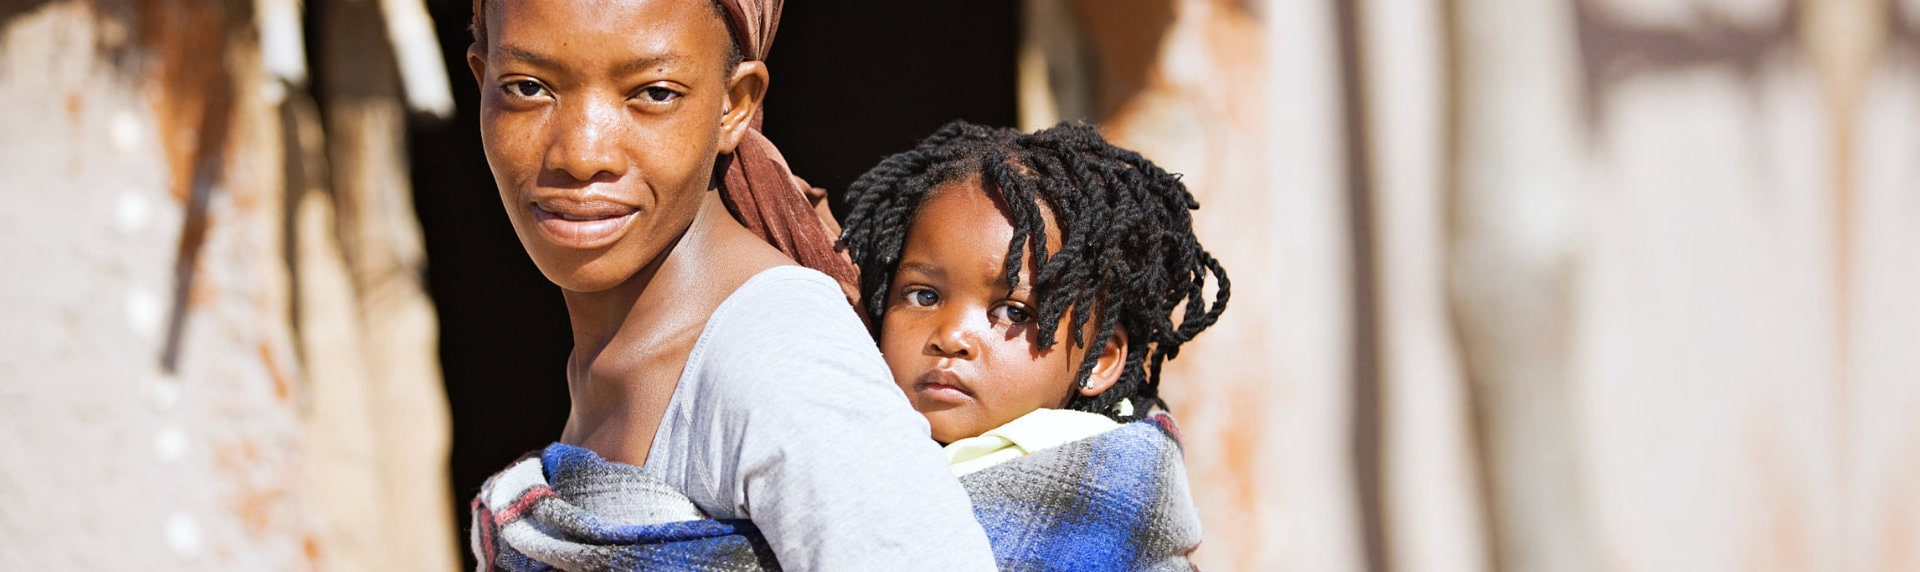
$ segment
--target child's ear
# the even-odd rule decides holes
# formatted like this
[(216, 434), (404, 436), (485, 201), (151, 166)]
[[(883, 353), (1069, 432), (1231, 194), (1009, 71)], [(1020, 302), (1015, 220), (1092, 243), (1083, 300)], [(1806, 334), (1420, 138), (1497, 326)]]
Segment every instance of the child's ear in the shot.
[(728, 81), (721, 118), (722, 132), (718, 150), (720, 154), (732, 154), (751, 126), (761, 106), (768, 86), (769, 75), (764, 63), (757, 61), (746, 61), (739, 64)]
[(1121, 375), (1125, 366), (1129, 349), (1128, 339), (1124, 328), (1117, 328), (1102, 349), (1092, 370), (1085, 384), (1077, 389), (1080, 394), (1090, 397), (1100, 394), (1113, 386)]

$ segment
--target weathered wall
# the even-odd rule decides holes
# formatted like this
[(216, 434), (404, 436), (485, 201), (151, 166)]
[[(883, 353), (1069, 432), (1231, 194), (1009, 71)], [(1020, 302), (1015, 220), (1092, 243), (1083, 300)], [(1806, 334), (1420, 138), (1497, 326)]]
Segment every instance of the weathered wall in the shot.
[(1252, 570), (1912, 570), (1920, 534), (1920, 428), (1909, 415), (1920, 401), (1920, 359), (1909, 349), (1920, 330), (1915, 229), (1920, 229), (1920, 48), (1916, 1), (1383, 0), (1243, 3), (1207, 0), (1138, 1), (1100, 13), (1098, 1), (1031, 4), (1022, 114), (1029, 130), (1066, 116), (1102, 120), (1110, 137), (1181, 173), (1203, 203), (1195, 224), (1235, 279), (1230, 311), (1168, 367), (1166, 392), (1189, 437), (1188, 460), (1208, 536), (1196, 559), (1208, 568)]
[[(298, 569), (310, 562), (315, 522), (292, 483), (300, 472), (297, 353), (287, 324), (289, 276), (284, 269), (278, 121), (258, 89), (227, 89), (231, 85), (262, 85), (257, 51), (229, 22), (231, 7), (209, 2), (101, 7), (81, 2), (53, 2), (7, 18), (0, 80), (0, 130), (13, 135), (0, 142), (0, 189), (11, 206), (3, 215), (6, 321), (0, 432), (16, 465), (0, 474), (0, 493), (9, 508), (0, 514), (0, 561), (9, 569), (106, 569), (183, 568), (208, 564), (233, 568)], [(180, 326), (171, 329), (183, 250), (197, 250)], [(197, 137), (216, 114), (230, 127), (218, 136)], [(177, 335), (177, 369), (164, 371), (163, 354)], [(199, 193), (205, 214), (190, 228), (188, 207)]]
[[(1455, 222), (1453, 272), (1456, 315), (1509, 324), (1467, 341), (1480, 418), (1495, 521), (1493, 553), (1508, 570), (1892, 570), (1910, 567), (1884, 548), (1912, 543), (1911, 517), (1870, 515), (1876, 499), (1911, 497), (1917, 484), (1887, 482), (1913, 463), (1915, 426), (1894, 411), (1911, 408), (1919, 361), (1876, 340), (1908, 334), (1919, 324), (1905, 302), (1879, 293), (1872, 310), (1860, 307), (1862, 294), (1910, 287), (1912, 260), (1883, 254), (1912, 244), (1913, 211), (1914, 185), (1885, 175), (1911, 170), (1920, 149), (1899, 134), (1914, 132), (1912, 59), (1900, 53), (1913, 25), (1896, 4), (1869, 1), (1640, 3), (1594, 0), (1530, 11), (1532, 25), (1515, 21), (1521, 3), (1462, 1), (1453, 21), (1457, 43)], [(1550, 324), (1509, 320), (1516, 296), (1498, 293), (1511, 276), (1549, 276), (1558, 287)], [(1539, 382), (1523, 368), (1532, 355), (1509, 341), (1520, 336), (1558, 340), (1549, 378), (1563, 384), (1550, 406), (1564, 416), (1530, 417), (1543, 403), (1523, 398)], [(1516, 489), (1541, 476), (1540, 465), (1552, 466), (1554, 495), (1528, 498)], [(1528, 455), (1513, 433), (1555, 434), (1557, 447)], [(1517, 69), (1512, 56), (1548, 53), (1555, 60)], [(1518, 31), (1566, 22), (1566, 33), (1528, 37)], [(1532, 123), (1512, 115), (1522, 104), (1535, 111)]]
[[(0, 13), (0, 176), (0, 194), (11, 207), (0, 214), (0, 253), (9, 278), (0, 290), (0, 446), (14, 461), (0, 476), (0, 569), (449, 569), (457, 562), (445, 476), (446, 417), (432, 350), (433, 322), (419, 288), (418, 239), (410, 211), (403, 156), (391, 153), (405, 135), (394, 85), (381, 103), (322, 96), (336, 124), (321, 128), (314, 98), (305, 92), (298, 8), (288, 2), (224, 0), (67, 1), (11, 2)], [(292, 46), (292, 70), (285, 54), (263, 51), (262, 45)], [(268, 25), (274, 17), (294, 17), (291, 27)]]

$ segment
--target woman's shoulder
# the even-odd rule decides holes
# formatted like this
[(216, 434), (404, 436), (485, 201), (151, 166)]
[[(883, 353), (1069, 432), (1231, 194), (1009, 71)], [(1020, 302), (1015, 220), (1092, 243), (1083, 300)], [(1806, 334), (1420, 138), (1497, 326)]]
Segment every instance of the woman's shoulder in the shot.
[(820, 271), (798, 266), (777, 266), (761, 271), (741, 285), (715, 310), (689, 358), (688, 369), (715, 375), (785, 375), (829, 372), (842, 374), (832, 379), (886, 376), (886, 370), (873, 340), (834, 281)]
[(840, 295), (837, 284), (828, 276), (820, 271), (795, 264), (773, 265), (755, 273), (737, 288), (723, 304), (749, 304), (780, 299), (805, 302), (827, 302), (838, 301), (842, 306), (846, 305), (844, 297)]
[(709, 334), (718, 329), (722, 334), (735, 329), (764, 331), (797, 328), (803, 331), (838, 330), (853, 325), (863, 337), (867, 337), (856, 315), (835, 281), (820, 271), (796, 265), (779, 265), (759, 271), (736, 288), (715, 310), (709, 320)]

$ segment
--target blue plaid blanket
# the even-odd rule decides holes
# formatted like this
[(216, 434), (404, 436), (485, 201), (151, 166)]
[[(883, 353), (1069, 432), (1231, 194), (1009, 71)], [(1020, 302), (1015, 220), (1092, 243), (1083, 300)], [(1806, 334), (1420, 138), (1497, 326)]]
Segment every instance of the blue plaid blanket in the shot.
[[(1069, 570), (1193, 570), (1187, 556), (1199, 545), (1201, 527), (1190, 497), (1176, 426), (1163, 412), (1099, 435), (1048, 449), (961, 477), (990, 540), (1000, 569), (1028, 571)], [(473, 503), (472, 547), (483, 571), (604, 570), (683, 570), (702, 571), (779, 570), (779, 566), (756, 528), (749, 521), (707, 519), (683, 496), (630, 466), (608, 462), (581, 448), (556, 444), (523, 458), (489, 480)], [(618, 491), (618, 516), (575, 501), (585, 491)]]
[(474, 520), (470, 541), (481, 571), (524, 572), (558, 570), (678, 570), (703, 572), (780, 570), (760, 532), (749, 521), (709, 519), (684, 495), (635, 467), (605, 460), (589, 450), (556, 442), (536, 454), (528, 454), (488, 480), (472, 504)]
[(1069, 570), (1079, 571), (1194, 570), (1187, 557), (1200, 543), (1201, 526), (1190, 495), (1176, 426), (1166, 414), (1157, 412), (1147, 418), (1086, 439), (1047, 449), (960, 477), (988, 536), (1000, 570), (1038, 571)]

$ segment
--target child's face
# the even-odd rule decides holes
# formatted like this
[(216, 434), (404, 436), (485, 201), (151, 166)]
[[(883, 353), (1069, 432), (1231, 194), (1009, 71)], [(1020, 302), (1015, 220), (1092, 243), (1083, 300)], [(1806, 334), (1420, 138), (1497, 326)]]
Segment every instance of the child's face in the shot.
[(724, 70), (732, 39), (709, 3), (677, 0), (493, 0), (485, 9), (488, 45), (471, 48), (468, 61), (481, 91), (481, 133), (487, 158), (512, 226), (535, 263), (550, 280), (570, 291), (595, 292), (620, 284), (661, 255), (691, 224), (709, 185), (716, 156), (731, 151), (739, 136), (731, 124), (741, 112), (723, 113), (723, 102), (736, 98), (741, 76), (764, 73), (757, 63), (745, 64), (730, 77)]
[[(1013, 230), (1003, 200), (984, 192), (977, 177), (936, 188), (914, 218), (888, 298), (881, 329), (881, 349), (894, 377), (916, 409), (929, 419), (934, 439), (943, 443), (978, 435), (1039, 408), (1061, 408), (1068, 400), (1082, 353), (1059, 331), (1060, 342), (1047, 351), (1037, 350), (1030, 266), (1023, 266), (1019, 288), (1008, 292), (1003, 268)], [(1049, 252), (1059, 247), (1058, 233), (1049, 222)]]

